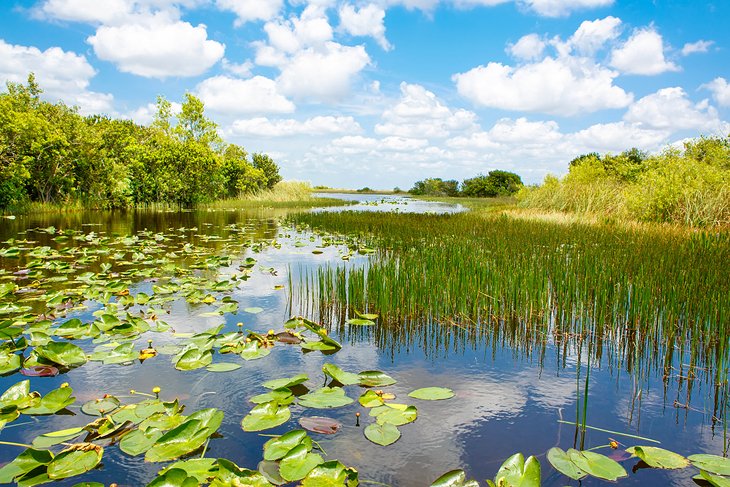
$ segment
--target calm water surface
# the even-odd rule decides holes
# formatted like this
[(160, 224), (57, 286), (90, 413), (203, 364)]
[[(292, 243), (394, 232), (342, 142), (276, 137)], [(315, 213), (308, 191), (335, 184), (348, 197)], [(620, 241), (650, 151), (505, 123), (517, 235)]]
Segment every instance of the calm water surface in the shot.
[[(292, 420), (266, 434), (280, 434), (297, 427), (298, 417), (324, 415), (339, 419), (345, 426), (334, 436), (313, 435), (327, 452), (327, 457), (357, 468), (361, 479), (397, 486), (425, 486), (448, 469), (463, 468), (480, 482), (493, 477), (502, 461), (517, 451), (540, 457), (544, 486), (579, 485), (552, 470), (544, 455), (551, 446), (574, 447), (576, 429), (557, 420), (574, 420), (583, 400), (576, 391), (586, 374), (585, 351), (544, 340), (541, 347), (511, 345), (508, 339), (485, 340), (455, 327), (434, 325), (404, 334), (337, 323), (330, 334), (344, 344), (341, 351), (327, 357), (319, 352), (303, 353), (300, 347), (277, 345), (269, 356), (248, 362), (235, 355), (214, 355), (214, 362), (235, 361), (243, 366), (233, 372), (213, 373), (203, 369), (186, 372), (176, 370), (167, 355), (124, 366), (92, 362), (53, 378), (31, 378), (31, 389), (45, 393), (68, 381), (79, 403), (105, 394), (124, 395), (131, 389), (146, 391), (160, 385), (163, 399), (179, 397), (190, 412), (212, 406), (226, 412), (219, 438), (211, 440), (206, 456), (227, 458), (242, 467), (255, 469), (262, 456), (262, 446), (268, 437), (242, 431), (240, 421), (253, 406), (247, 399), (267, 391), (261, 385), (265, 380), (307, 373), (311, 390), (325, 384), (321, 366), (329, 361), (352, 373), (377, 368), (399, 381), (385, 390), (395, 393), (398, 401), (418, 405), (418, 421), (401, 427), (402, 437), (396, 444), (384, 448), (368, 441), (361, 430), (369, 423), (366, 410), (356, 403), (332, 410), (314, 410), (292, 405)], [(114, 239), (124, 236), (161, 234), (168, 251), (179, 251), (186, 244), (211, 247), (232, 257), (230, 266), (195, 272), (215, 280), (243, 274), (238, 267), (247, 256), (257, 259), (249, 278), (228, 294), (240, 304), (238, 313), (214, 317), (199, 316), (212, 308), (205, 304), (189, 305), (183, 297), (173, 302), (162, 317), (177, 333), (199, 332), (223, 323), (226, 331), (235, 331), (237, 322), (254, 331), (281, 330), (283, 322), (306, 307), (296, 297), (297, 274), (327, 262), (340, 262), (348, 247), (339, 243), (321, 247), (319, 255), (311, 252), (323, 243), (321, 236), (289, 229), (280, 222), (284, 212), (205, 211), (185, 213), (78, 213), (63, 215), (20, 216), (14, 220), (0, 220), (0, 240), (29, 240), (25, 247), (95, 247), (85, 239), (53, 240), (58, 235), (32, 229), (55, 227), (56, 231), (77, 230), (77, 235)], [(625, 365), (611, 363), (609, 344), (601, 364), (591, 364), (587, 423), (601, 428), (648, 437), (681, 454), (706, 453), (723, 454), (723, 425), (713, 421), (715, 387), (699, 370), (690, 386), (676, 373), (665, 383), (662, 371), (641, 362), (627, 374)], [(143, 456), (130, 457), (115, 447), (107, 447), (101, 468), (57, 484), (72, 485), (83, 480), (130, 486), (146, 485), (164, 465), (144, 463)], [(0, 440), (27, 443), (40, 433), (87, 424), (91, 418), (81, 414), (22, 418), (0, 432)], [(622, 462), (629, 474), (619, 485), (691, 485), (696, 468), (675, 471), (633, 470), (636, 460)], [(457, 211), (461, 209), (393, 197), (355, 195), (365, 209), (408, 211)], [(43, 277), (68, 276), (83, 272), (99, 272), (102, 261), (124, 269), (111, 253), (76, 265), (79, 255), (67, 260), (75, 270), (64, 274), (45, 269)], [(446, 401), (419, 401), (405, 396), (410, 390), (428, 386), (452, 387), (457, 397)], [(31, 284), (24, 276), (13, 274), (28, 264), (26, 259), (0, 258), (0, 283), (14, 279), (20, 287)], [(591, 430), (585, 438), (585, 448), (604, 445), (613, 437), (628, 446), (649, 443)], [(171, 332), (149, 333), (138, 339), (138, 348), (144, 348), (148, 335), (157, 346), (180, 341)], [(77, 317), (88, 322), (103, 305), (89, 301), (86, 309), (72, 312), (58, 322)], [(22, 450), (0, 444), (0, 465), (11, 460)], [(140, 278), (131, 285), (129, 293), (151, 292), (153, 282)], [(25, 378), (17, 374), (0, 378), (0, 391)], [(346, 265), (365, 266), (369, 257), (355, 253)], [(346, 386), (347, 394), (356, 400), (363, 390), (357, 386)], [(89, 352), (96, 346), (88, 340), (75, 341)], [(258, 315), (242, 311), (250, 306), (264, 308)], [(355, 412), (362, 411), (362, 427), (355, 426)], [(46, 285), (61, 289), (72, 285), (62, 281)], [(580, 485), (598, 485), (604, 482), (587, 478)]]

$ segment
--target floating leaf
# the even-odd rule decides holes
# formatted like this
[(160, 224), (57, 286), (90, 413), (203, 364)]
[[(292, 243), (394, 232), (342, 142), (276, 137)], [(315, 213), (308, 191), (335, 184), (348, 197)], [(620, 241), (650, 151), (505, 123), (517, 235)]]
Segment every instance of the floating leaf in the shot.
[(208, 479), (215, 475), (217, 468), (215, 459), (211, 458), (192, 458), (192, 459), (176, 462), (164, 469), (161, 473), (163, 474), (168, 472), (173, 469), (179, 469), (185, 472), (187, 476), (196, 479), (196, 486), (199, 484), (204, 484), (208, 482)]
[(57, 367), (46, 365), (38, 365), (21, 369), (20, 373), (25, 376), (36, 377), (52, 377), (57, 376), (59, 372)]
[(338, 387), (331, 388), (329, 387), (324, 387), (299, 397), (298, 404), (305, 407), (316, 408), (334, 408), (344, 406), (352, 403), (354, 400), (348, 397), (343, 389)]
[(280, 388), (269, 392), (252, 397), (250, 401), (256, 404), (262, 404), (268, 402), (275, 402), (281, 405), (286, 405), (290, 404), (294, 401), (294, 397), (291, 390), (288, 388)]
[(346, 323), (357, 326), (370, 326), (375, 325), (375, 322), (367, 319), (357, 318), (351, 318), (346, 321)]
[(308, 376), (305, 374), (300, 374), (294, 377), (286, 378), (276, 379), (268, 381), (263, 383), (263, 387), (270, 389), (290, 388), (297, 385), (304, 383), (308, 380)]
[(164, 432), (155, 428), (149, 428), (146, 430), (135, 430), (124, 436), (120, 443), (120, 449), (124, 452), (130, 455), (135, 456), (146, 452), (163, 436)]
[(541, 474), (539, 461), (535, 457), (531, 456), (526, 461), (520, 452), (508, 458), (501, 466), (496, 475), (494, 481), (488, 481), (489, 486), (520, 487), (540, 487)]
[[(408, 406), (404, 409), (394, 407), (387, 404), (377, 410), (377, 414), (375, 414), (376, 419), (379, 424), (388, 423), (398, 426), (410, 423), (416, 420), (417, 416), (417, 408), (414, 406)], [(376, 410), (371, 411), (375, 412)]]
[(189, 420), (161, 436), (149, 450), (145, 453), (145, 461), (154, 462), (160, 462), (172, 460), (197, 449), (203, 445), (210, 435), (214, 432), (203, 426), (204, 422), (201, 420)]
[(239, 369), (242, 365), (230, 362), (221, 362), (219, 363), (214, 363), (207, 366), (206, 369), (211, 372), (227, 372)]
[(185, 470), (174, 468), (165, 471), (148, 484), (147, 487), (198, 487), (201, 483), (193, 476), (189, 476)]
[(260, 307), (246, 307), (248, 308), (244, 308), (243, 312), (244, 311), (251, 314), (256, 314), (260, 313), (265, 310), (264, 309)]
[(253, 360), (262, 358), (270, 354), (271, 349), (261, 345), (261, 342), (257, 340), (253, 340), (247, 343), (246, 344), (240, 354), (240, 356), (246, 360)]
[(320, 455), (308, 452), (306, 445), (300, 444), (287, 453), (281, 460), (279, 474), (285, 479), (289, 481), (295, 481), (303, 479), (313, 468), (324, 462)]
[(46, 433), (41, 435), (32, 440), (33, 448), (45, 448), (66, 442), (81, 435), (85, 431), (83, 427), (77, 427)]
[(29, 448), (25, 450), (12, 461), (1, 468), (0, 469), (0, 484), (12, 483), (16, 479), (32, 471), (38, 467), (49, 464), (53, 459), (53, 453), (47, 450), (40, 450)]
[(316, 416), (312, 416), (310, 417), (303, 417), (299, 419), (299, 424), (308, 431), (329, 435), (334, 434), (342, 427), (341, 423), (331, 418)]
[(294, 448), (302, 443), (310, 451), (312, 447), (312, 441), (304, 430), (293, 430), (283, 435), (268, 440), (264, 445), (264, 459), (271, 461), (279, 460), (282, 458)]
[(338, 461), (329, 461), (316, 466), (302, 481), (302, 487), (354, 487), (359, 484), (357, 470), (347, 467)]
[(381, 394), (379, 394), (372, 390), (368, 390), (362, 394), (358, 400), (363, 407), (370, 408), (376, 407), (384, 405), (384, 400)]
[(76, 366), (81, 365), (87, 362), (87, 357), (83, 350), (76, 345), (66, 342), (52, 342), (39, 346), (34, 349), (35, 353), (41, 357), (53, 363), (65, 366)]
[(557, 447), (553, 447), (548, 451), (547, 456), (548, 460), (554, 468), (563, 474), (575, 480), (579, 480), (587, 475), (587, 473), (578, 468), (573, 462), (567, 453), (563, 450)]
[(452, 470), (442, 475), (431, 484), (430, 487), (479, 487), (478, 481), (472, 480), (467, 480), (466, 473), (462, 470), (458, 469), (456, 470)]
[(707, 471), (701, 470), (699, 475), (692, 478), (702, 480), (707, 482), (714, 487), (730, 487), (730, 479), (717, 475), (711, 473)]
[(370, 313), (360, 313), (356, 311), (355, 312), (356, 316), (363, 319), (370, 320), (374, 320), (378, 318), (379, 316), (378, 314)]
[(380, 424), (376, 423), (367, 426), (364, 431), (366, 438), (372, 442), (383, 446), (387, 446), (395, 442), (400, 438), (401, 434), (397, 427), (389, 423)]
[(683, 468), (689, 465), (689, 460), (682, 456), (671, 451), (656, 447), (646, 446), (636, 446), (627, 449), (626, 451), (639, 458), (648, 465), (654, 468), (673, 469)]
[(71, 387), (63, 387), (51, 391), (42, 398), (38, 404), (22, 410), (22, 414), (31, 415), (45, 415), (54, 414), (72, 404), (75, 402), (75, 397), (72, 397), (73, 391)]
[(393, 378), (384, 373), (380, 371), (374, 370), (366, 371), (358, 373), (360, 385), (368, 387), (382, 387), (390, 385), (397, 383)]
[(83, 413), (91, 416), (101, 416), (117, 409), (120, 405), (120, 401), (115, 397), (107, 394), (105, 397), (87, 402), (82, 405), (81, 410)]
[(100, 463), (103, 453), (103, 447), (89, 443), (77, 443), (61, 451), (48, 465), (47, 472), (48, 477), (55, 480), (62, 479), (82, 474), (94, 468)]
[(340, 368), (336, 365), (329, 363), (323, 365), (322, 369), (325, 374), (340, 383), (344, 385), (352, 385), (357, 384), (361, 381), (359, 375), (354, 373), (346, 372)]
[(696, 454), (687, 457), (692, 464), (694, 466), (702, 470), (721, 475), (730, 475), (730, 459), (716, 455), (704, 454)]
[(578, 451), (574, 449), (569, 449), (567, 453), (570, 459), (578, 469), (582, 470), (588, 474), (602, 479), (615, 481), (617, 479), (628, 475), (625, 470), (620, 464), (604, 455), (588, 451)]
[(191, 348), (181, 355), (175, 364), (175, 368), (179, 370), (193, 370), (207, 366), (212, 363), (212, 350), (202, 350), (198, 348)]
[(454, 393), (451, 389), (439, 387), (425, 387), (413, 391), (408, 394), (408, 396), (414, 398), (424, 400), (443, 400), (448, 399), (454, 397)]
[(283, 485), (289, 482), (282, 478), (279, 472), (279, 462), (273, 461), (262, 460), (258, 465), (257, 469), (266, 479), (270, 484), (277, 485)]
[(281, 425), (290, 419), (291, 413), (288, 407), (279, 405), (273, 402), (256, 405), (243, 419), (241, 424), (244, 431), (259, 431), (272, 428)]

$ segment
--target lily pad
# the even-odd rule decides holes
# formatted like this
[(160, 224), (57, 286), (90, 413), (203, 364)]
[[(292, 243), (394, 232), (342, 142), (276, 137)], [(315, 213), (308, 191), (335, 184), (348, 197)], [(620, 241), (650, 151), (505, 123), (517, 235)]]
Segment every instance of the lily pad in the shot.
[(465, 472), (461, 469), (457, 469), (445, 473), (435, 480), (429, 487), (479, 487), (479, 483), (474, 480), (468, 480)]
[(306, 445), (300, 444), (287, 453), (281, 460), (279, 474), (285, 479), (289, 481), (295, 481), (303, 479), (306, 475), (318, 465), (324, 462), (320, 455), (309, 452)]
[(251, 314), (256, 314), (260, 313), (264, 311), (264, 309), (260, 307), (246, 307), (248, 308), (244, 308), (243, 312), (244, 311)]
[(328, 387), (324, 387), (299, 397), (298, 404), (305, 407), (314, 408), (321, 408), (319, 409), (341, 407), (352, 403), (354, 400), (347, 396), (343, 388), (337, 387), (332, 388)]
[(396, 383), (396, 380), (384, 373), (380, 371), (374, 370), (370, 370), (358, 373), (359, 379), (359, 384), (363, 386), (370, 387), (382, 387), (394, 384)]
[(51, 391), (45, 396), (40, 401), (38, 404), (22, 410), (22, 414), (31, 415), (47, 415), (54, 414), (59, 411), (74, 403), (76, 398), (72, 396), (73, 392), (72, 387), (63, 387)]
[(401, 433), (395, 425), (388, 423), (381, 424), (375, 423), (367, 426), (364, 431), (366, 438), (372, 442), (382, 446), (387, 446), (396, 442), (401, 437)]
[(288, 388), (280, 388), (269, 392), (252, 397), (250, 401), (256, 404), (261, 404), (269, 402), (275, 402), (281, 405), (286, 405), (290, 404), (295, 400), (292, 391)]
[(308, 376), (305, 374), (300, 374), (293, 377), (270, 380), (263, 383), (263, 387), (270, 389), (290, 388), (297, 385), (304, 383), (308, 380)]
[(62, 479), (74, 476), (79, 475), (92, 469), (100, 463), (103, 453), (103, 447), (89, 443), (79, 443), (71, 446), (61, 452), (48, 464), (47, 471), (48, 477), (55, 480)]
[(254, 407), (243, 419), (241, 424), (244, 431), (259, 431), (269, 429), (281, 425), (290, 419), (291, 413), (288, 407), (280, 405), (274, 402), (268, 402)]
[(239, 369), (242, 365), (230, 362), (220, 362), (218, 363), (214, 363), (207, 366), (206, 369), (211, 372), (227, 372)]
[(312, 441), (304, 430), (293, 430), (283, 435), (268, 440), (264, 445), (264, 459), (271, 461), (279, 460), (285, 456), (293, 449), (301, 444), (305, 446), (309, 452), (312, 448)]
[(189, 420), (161, 436), (145, 454), (145, 461), (154, 462), (160, 462), (172, 460), (200, 448), (214, 431), (204, 427), (204, 422), (201, 420)]
[(700, 469), (719, 475), (730, 475), (730, 459), (716, 455), (704, 454), (695, 454), (686, 458), (692, 463), (692, 465)]
[(563, 450), (557, 447), (553, 447), (548, 451), (547, 456), (548, 460), (554, 468), (563, 474), (575, 480), (579, 480), (587, 475), (587, 473), (578, 468), (573, 462), (567, 453)]
[(189, 475), (185, 470), (177, 468), (171, 468), (162, 473), (146, 486), (149, 487), (197, 487), (201, 484), (197, 478)]
[(368, 319), (356, 318), (351, 318), (346, 321), (346, 323), (357, 326), (370, 326), (375, 325), (375, 322)]
[(208, 366), (212, 363), (212, 350), (202, 350), (198, 348), (191, 348), (181, 355), (175, 364), (175, 368), (179, 370), (193, 370)]
[(414, 406), (408, 406), (404, 409), (393, 407), (387, 404), (380, 408), (375, 416), (376, 420), (379, 424), (389, 423), (398, 426), (410, 423), (417, 419), (417, 408)]
[(328, 417), (313, 416), (309, 417), (303, 417), (299, 419), (299, 424), (308, 431), (329, 435), (334, 434), (343, 426), (340, 422)]
[(425, 387), (413, 391), (408, 394), (408, 396), (414, 398), (424, 400), (443, 400), (451, 398), (455, 396), (454, 392), (450, 389), (441, 387)]
[(378, 407), (384, 405), (385, 403), (384, 399), (381, 394), (379, 394), (372, 390), (368, 390), (360, 396), (358, 400), (363, 407), (370, 408)]
[(39, 467), (49, 464), (53, 459), (53, 453), (47, 450), (39, 450), (32, 448), (28, 448), (21, 453), (11, 462), (0, 468), (0, 484), (12, 483), (16, 479)]
[(539, 461), (531, 455), (526, 461), (520, 452), (508, 458), (501, 466), (496, 475), (494, 482), (488, 480), (489, 486), (540, 487), (541, 474)]
[(302, 482), (302, 487), (354, 487), (359, 484), (358, 477), (358, 473), (355, 469), (347, 467), (338, 461), (328, 461), (317, 466), (309, 472)]
[(338, 382), (344, 385), (350, 385), (359, 384), (360, 380), (359, 375), (354, 373), (346, 372), (336, 365), (331, 363), (327, 363), (322, 366), (323, 373), (328, 376), (332, 378)]
[[(20, 373), (25, 376), (36, 377), (54, 377), (59, 374), (59, 370), (55, 366), (45, 365), (38, 365), (21, 369)], [(20, 357), (16, 356), (19, 362)]]
[(66, 342), (55, 342), (51, 341), (45, 345), (38, 346), (34, 350), (37, 355), (53, 363), (65, 366), (75, 366), (82, 365), (87, 362), (87, 357), (85, 353), (81, 348), (74, 344)]
[(646, 446), (637, 446), (626, 449), (626, 451), (639, 458), (653, 468), (672, 469), (684, 468), (689, 465), (689, 460), (682, 456), (671, 451), (656, 447)]
[(625, 469), (620, 464), (604, 455), (588, 451), (578, 451), (574, 449), (569, 449), (567, 453), (570, 459), (578, 469), (601, 479), (614, 481), (619, 478), (627, 476)]
[(105, 397), (87, 402), (82, 405), (81, 410), (83, 413), (91, 416), (101, 416), (117, 409), (121, 403), (116, 397), (108, 395)]
[(33, 439), (32, 443), (34, 448), (47, 448), (62, 443), (68, 442), (68, 441), (77, 437), (86, 431), (82, 427), (71, 428), (47, 433), (40, 435)]

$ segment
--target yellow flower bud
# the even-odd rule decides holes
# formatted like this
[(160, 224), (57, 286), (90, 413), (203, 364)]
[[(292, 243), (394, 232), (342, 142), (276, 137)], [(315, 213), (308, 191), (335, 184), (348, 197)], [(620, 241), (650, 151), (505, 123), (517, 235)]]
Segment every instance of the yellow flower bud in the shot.
[(66, 388), (69, 387), (69, 383), (67, 382), (63, 382), (65, 383), (62, 383), (60, 387), (62, 388)]
[(154, 386), (152, 390), (153, 393), (158, 394), (161, 392), (161, 388), (158, 386)]

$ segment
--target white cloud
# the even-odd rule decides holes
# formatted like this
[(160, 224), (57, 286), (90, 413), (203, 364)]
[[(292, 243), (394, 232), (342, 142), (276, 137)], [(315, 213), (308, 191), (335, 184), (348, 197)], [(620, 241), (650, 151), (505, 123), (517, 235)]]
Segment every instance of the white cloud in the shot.
[(385, 28), (384, 23), (385, 13), (384, 9), (374, 4), (370, 4), (357, 10), (352, 5), (346, 4), (341, 7), (339, 11), (340, 21), (340, 28), (351, 35), (358, 36), (372, 36), (384, 50), (389, 51), (392, 47), (385, 36)]
[(546, 43), (536, 34), (529, 34), (522, 37), (514, 44), (508, 44), (507, 51), (514, 57), (521, 60), (531, 61), (541, 58), (546, 47)]
[(582, 54), (592, 55), (606, 44), (606, 42), (616, 39), (620, 33), (621, 19), (609, 15), (607, 18), (583, 22), (569, 40), (569, 44)]
[(193, 26), (189, 23), (170, 19), (166, 14), (158, 13), (133, 23), (116, 26), (101, 26), (94, 35), (87, 39), (100, 59), (112, 62), (122, 71), (145, 77), (162, 78), (173, 76), (196, 76), (203, 73), (223, 57), (225, 46), (218, 42), (208, 39), (205, 25)]
[(282, 53), (291, 54), (309, 47), (320, 48), (333, 39), (333, 31), (323, 10), (314, 6), (307, 6), (299, 17), (295, 16), (287, 20), (279, 20), (268, 22), (263, 26), (268, 38), (268, 44), (259, 42), (253, 44), (258, 48), (267, 46)]
[(540, 15), (548, 17), (557, 17), (566, 16), (576, 10), (587, 9), (611, 6), (615, 0), (517, 0), (517, 4), (534, 11)]
[(221, 75), (209, 78), (197, 85), (196, 92), (208, 109), (221, 113), (232, 114), (286, 113), (292, 113), (295, 109), (295, 105), (278, 91), (277, 85), (273, 80), (259, 75), (249, 79), (239, 79)]
[(681, 51), (682, 55), (686, 56), (695, 53), (703, 53), (708, 52), (709, 48), (714, 44), (714, 41), (701, 40), (691, 43), (686, 43), (683, 47)]
[(709, 83), (702, 85), (702, 87), (711, 91), (714, 98), (719, 105), (726, 107), (730, 106), (730, 85), (725, 78), (719, 77)]
[(624, 117), (626, 121), (638, 124), (643, 127), (675, 131), (682, 130), (716, 131), (722, 128), (716, 109), (710, 105), (708, 101), (704, 100), (696, 104), (689, 100), (684, 90), (680, 87), (672, 87), (658, 90), (657, 92), (642, 98), (631, 105)]
[(632, 95), (612, 83), (618, 72), (597, 65), (589, 59), (568, 57), (556, 58), (548, 57), (539, 62), (523, 65), (516, 68), (498, 63), (492, 62), (485, 66), (479, 66), (465, 73), (457, 74), (451, 78), (456, 82), (458, 93), (478, 105), (508, 110), (539, 112), (568, 116), (610, 108), (621, 108), (627, 106), (632, 100)]
[(538, 148), (542, 150), (561, 142), (564, 137), (555, 121), (530, 121), (523, 117), (515, 120), (505, 118), (498, 120), (490, 130), (477, 132), (465, 137), (455, 137), (447, 141), (447, 145), (452, 148), (463, 149), (486, 150), (504, 149), (523, 151), (527, 149)]
[(287, 137), (305, 135), (311, 136), (350, 133), (355, 133), (363, 130), (353, 117), (347, 116), (317, 116), (303, 121), (291, 119), (270, 120), (264, 117), (244, 120), (237, 120), (233, 123), (229, 132), (235, 135), (242, 135), (266, 137)]
[(375, 125), (375, 132), (381, 135), (392, 135), (410, 138), (441, 138), (449, 136), (453, 131), (461, 132), (477, 130), (476, 115), (472, 112), (463, 109), (453, 110), (443, 104), (433, 93), (419, 85), (402, 82), (400, 86), (401, 94), (400, 100), (394, 107), (385, 111), (382, 116), (384, 123)]
[(103, 1), (93, 0), (47, 0), (36, 8), (35, 14), (44, 18), (49, 18), (67, 21), (74, 21), (88, 23), (109, 23), (125, 17), (131, 14), (132, 3), (124, 0), (107, 0)]
[(643, 150), (654, 150), (666, 143), (670, 134), (669, 131), (644, 128), (639, 124), (622, 122), (596, 124), (568, 136), (571, 144), (576, 148), (572, 153), (576, 154), (596, 151), (600, 152), (621, 152), (632, 146)]
[(228, 60), (225, 57), (222, 61), (222, 65), (223, 69), (241, 78), (245, 78), (250, 77), (252, 73), (252, 69), (254, 66), (252, 62), (248, 61), (239, 64)]
[(67, 105), (78, 105), (82, 113), (95, 113), (111, 111), (113, 96), (109, 94), (93, 92), (88, 90), (91, 78), (97, 73), (84, 56), (56, 47), (52, 47), (42, 51), (35, 47), (8, 44), (0, 38), (0, 79), (17, 83), (25, 83), (30, 72), (34, 73), (37, 81), (45, 93), (45, 97), (54, 101), (63, 100)]
[(677, 65), (665, 59), (663, 40), (660, 34), (652, 28), (636, 30), (631, 37), (620, 47), (613, 50), (611, 57), (611, 65), (625, 73), (643, 75), (655, 75), (670, 71), (676, 71), (680, 69)]
[(266, 21), (275, 17), (281, 10), (283, 6), (283, 0), (216, 0), (216, 6), (221, 10), (233, 12), (237, 17), (234, 25), (240, 26), (249, 21), (262, 20)]
[(369, 152), (375, 149), (378, 145), (378, 140), (374, 138), (357, 135), (355, 136), (348, 135), (333, 140), (331, 144), (336, 147), (341, 148), (344, 153), (349, 154), (356, 154)]
[(283, 93), (296, 98), (307, 98), (319, 101), (329, 102), (339, 100), (349, 93), (351, 84), (356, 75), (370, 63), (370, 59), (363, 46), (345, 46), (330, 41), (321, 51), (310, 48), (296, 53), (281, 69), (281, 73), (277, 80)]

